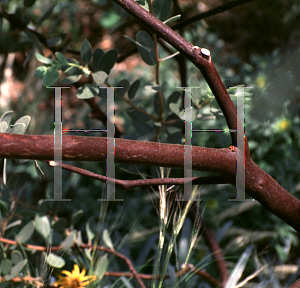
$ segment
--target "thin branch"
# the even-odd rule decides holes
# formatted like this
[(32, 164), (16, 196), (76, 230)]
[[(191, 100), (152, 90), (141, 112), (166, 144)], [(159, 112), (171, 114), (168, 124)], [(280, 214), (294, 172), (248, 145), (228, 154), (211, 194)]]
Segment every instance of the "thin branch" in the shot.
[(201, 13), (198, 14), (182, 21), (180, 21), (176, 24), (171, 26), (172, 29), (175, 30), (183, 28), (188, 25), (192, 24), (193, 23), (217, 14), (219, 14), (233, 8), (246, 3), (254, 0), (235, 0), (233, 1), (224, 3), (208, 11)]
[(126, 180), (114, 179), (98, 174), (94, 173), (90, 171), (67, 164), (63, 163), (55, 163), (55, 165), (52, 164), (53, 161), (42, 161), (47, 163), (51, 166), (57, 166), (61, 167), (66, 170), (101, 181), (102, 182), (111, 184), (115, 183), (115, 185), (119, 186), (123, 190), (129, 190), (134, 187), (141, 187), (159, 185), (184, 185), (184, 183), (192, 181), (192, 185), (223, 184), (229, 184), (223, 177), (217, 176), (203, 177), (181, 178), (160, 178), (148, 179)]

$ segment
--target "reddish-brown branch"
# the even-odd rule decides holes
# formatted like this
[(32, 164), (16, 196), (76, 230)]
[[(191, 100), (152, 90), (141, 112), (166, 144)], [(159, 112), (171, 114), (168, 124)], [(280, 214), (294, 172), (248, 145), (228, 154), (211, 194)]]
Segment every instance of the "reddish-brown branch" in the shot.
[[(245, 183), (246, 193), (261, 203), (265, 208), (300, 232), (300, 201), (282, 187), (268, 174), (253, 162), (251, 158), (246, 157), (245, 170)], [(154, 166), (184, 168), (184, 145), (180, 145), (121, 139), (115, 139), (115, 163), (121, 163)], [(0, 134), (0, 158), (30, 159), (41, 160), (53, 160), (54, 156), (54, 136), (42, 136), (7, 134)], [(221, 175), (228, 183), (236, 186), (236, 153), (232, 151), (228, 148), (217, 149), (192, 146), (192, 170), (211, 172)], [(106, 138), (102, 137), (92, 137), (64, 136), (62, 146), (62, 156), (63, 160), (76, 161), (106, 161)], [(237, 153), (241, 153), (238, 149)]]
[[(85, 176), (98, 180), (104, 183), (108, 182), (109, 183), (114, 183), (118, 186), (123, 190), (129, 190), (134, 187), (139, 187), (159, 185), (183, 185), (186, 181), (188, 182), (192, 181), (192, 185), (215, 184), (229, 184), (223, 177), (217, 176), (203, 177), (181, 178), (160, 178), (148, 179), (126, 180), (114, 179), (98, 174), (92, 172), (85, 169), (79, 168), (72, 165), (67, 164), (63, 163), (57, 163), (54, 165), (61, 167), (66, 170)], [(50, 163), (50, 161), (43, 160), (43, 162)]]

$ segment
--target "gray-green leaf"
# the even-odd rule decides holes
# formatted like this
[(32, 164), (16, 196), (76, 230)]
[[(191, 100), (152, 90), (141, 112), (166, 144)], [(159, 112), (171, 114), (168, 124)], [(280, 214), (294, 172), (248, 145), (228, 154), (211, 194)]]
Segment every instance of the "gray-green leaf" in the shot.
[(65, 264), (65, 260), (59, 256), (58, 256), (54, 254), (50, 253), (51, 254), (48, 254), (46, 258), (46, 262), (47, 262), (49, 266), (56, 268), (62, 268)]
[(78, 89), (76, 95), (79, 99), (87, 99), (92, 98), (98, 94), (99, 94), (99, 89), (96, 85), (86, 84)]
[(172, 0), (154, 0), (153, 3), (153, 8), (154, 16), (161, 20), (161, 21), (165, 21), (170, 13), (171, 8)]
[(24, 243), (28, 240), (29, 240), (32, 235), (34, 231), (34, 223), (35, 222), (31, 221), (30, 222), (26, 224), (16, 236), (15, 238), (17, 242)]
[(90, 60), (91, 62), (92, 54), (92, 47), (90, 43), (87, 39), (85, 39), (82, 44), (81, 46), (81, 50), (80, 54), (82, 59), (85, 64), (89, 64)]
[(68, 65), (69, 62), (68, 62), (66, 58), (62, 53), (58, 52), (55, 53), (56, 58), (60, 61), (60, 63), (64, 65)]
[(82, 74), (80, 75), (76, 75), (68, 76), (64, 78), (59, 82), (62, 84), (71, 84), (77, 82), (81, 79), (82, 75)]
[(128, 94), (129, 99), (133, 99), (135, 96), (140, 86), (141, 82), (138, 78), (137, 80), (132, 83), (129, 89)]
[(117, 85), (117, 87), (123, 87), (121, 88), (116, 89), (116, 94), (121, 97), (122, 97), (126, 94), (130, 87), (130, 84), (128, 80), (126, 79), (124, 79), (120, 81)]
[(59, 74), (56, 68), (54, 67), (49, 67), (46, 72), (43, 79), (43, 85), (46, 87), (53, 85), (58, 80), (59, 76)]
[(93, 57), (93, 65), (94, 71), (100, 71), (101, 69), (100, 62), (103, 55), (105, 54), (103, 50), (99, 48), (97, 48), (94, 50)]
[(143, 46), (137, 45), (137, 46), (139, 53), (144, 62), (149, 65), (155, 65), (156, 61), (155, 60), (154, 43), (152, 39), (148, 33), (144, 31), (139, 31), (136, 36), (136, 38), (137, 42), (141, 44)]
[(118, 53), (118, 51), (114, 49), (112, 50), (110, 50), (103, 55), (101, 59), (99, 64), (100, 70), (105, 72), (108, 74), (115, 64), (117, 59)]
[(41, 235), (42, 235), (46, 242), (49, 242), (49, 240), (51, 233), (51, 227), (50, 222), (47, 216), (45, 215), (39, 215), (37, 214), (35, 218), (35, 228), (37, 232)]
[(102, 85), (106, 80), (108, 76), (107, 75), (104, 71), (98, 71), (94, 73), (93, 72), (92, 76), (94, 80), (97, 85)]
[(35, 54), (38, 61), (39, 61), (46, 64), (50, 64), (54, 61), (44, 56), (37, 52)]

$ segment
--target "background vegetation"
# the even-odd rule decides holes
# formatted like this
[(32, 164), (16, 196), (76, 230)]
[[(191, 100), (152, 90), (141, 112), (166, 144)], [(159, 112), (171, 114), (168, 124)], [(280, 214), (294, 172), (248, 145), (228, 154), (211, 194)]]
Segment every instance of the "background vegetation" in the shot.
[[(90, 287), (143, 287), (137, 279), (143, 279), (145, 287), (218, 287), (219, 273), (209, 242), (198, 230), (205, 225), (222, 250), (229, 273), (238, 277), (227, 287), (287, 287), (296, 280), (299, 274), (299, 236), (291, 227), (270, 213), (257, 202), (234, 203), (228, 201), (235, 193), (233, 186), (218, 184), (201, 186), (200, 220), (189, 214), (185, 217), (184, 210), (174, 199), (174, 193), (167, 193), (167, 186), (139, 187), (126, 191), (116, 188), (116, 197), (125, 201), (109, 203), (96, 201), (105, 197), (105, 183), (63, 169), (63, 196), (71, 202), (52, 202), (44, 200), (53, 198), (53, 167), (38, 161), (44, 175), (37, 174), (35, 162), (31, 160), (21, 165), (8, 158), (6, 167), (7, 183), (0, 186), (1, 230), (1, 287), (17, 287), (53, 285), (63, 269), (71, 272), (75, 264), (97, 278)], [(0, 75), (1, 83), (0, 114), (13, 110), (12, 123), (24, 115), (32, 117), (26, 133), (53, 136), (54, 91), (44, 87), (56, 84), (68, 75), (76, 78), (68, 78), (71, 88), (62, 90), (62, 129), (105, 129), (106, 125), (87, 99), (89, 92), (96, 94), (94, 101), (105, 114), (106, 100), (104, 90), (94, 91), (91, 84), (128, 87), (116, 93), (116, 128), (121, 138), (183, 144), (183, 122), (178, 115), (181, 110), (181, 93), (177, 87), (190, 85), (201, 86), (201, 95), (193, 94), (198, 115), (193, 122), (193, 129), (226, 129), (226, 123), (207, 84), (193, 65), (177, 55), (155, 65), (155, 53), (138, 45), (134, 41), (157, 50), (161, 60), (177, 51), (163, 41), (148, 40), (145, 27), (141, 26), (136, 20), (112, 1), (12, 1), (1, 1), (1, 30), (0, 39), (1, 67)], [(191, 43), (210, 50), (216, 67), (226, 86), (244, 85), (253, 87), (246, 106), (246, 131), (253, 160), (291, 193), (299, 197), (300, 106), (299, 1), (252, 1), (215, 15), (180, 27), (179, 33)], [(126, 180), (158, 177), (183, 177), (183, 170), (120, 164), (115, 164), (116, 178)], [(173, 0), (169, 15), (162, 15), (159, 4), (154, 5), (154, 14), (164, 21), (180, 13), (183, 20), (229, 1), (185, 1)], [(220, 148), (230, 146), (230, 133), (193, 133), (193, 145)], [(105, 163), (89, 162), (67, 162), (69, 164), (103, 175), (107, 172)], [(162, 274), (165, 267), (168, 278), (163, 282), (134, 276), (133, 266), (140, 274)], [(49, 75), (43, 67), (59, 64), (62, 71)], [(163, 121), (170, 121), (165, 125), (161, 125), (159, 99), (162, 94), (164, 100)], [(76, 132), (77, 135), (106, 137), (104, 132)], [(159, 207), (168, 207), (170, 214), (163, 214), (168, 225), (162, 221)], [(42, 63), (36, 52), (58, 62)], [(75, 72), (65, 71), (70, 62), (80, 66)], [(195, 272), (193, 266), (205, 272), (214, 280)], [(183, 186), (176, 185), (169, 190), (181, 193)], [(194, 171), (192, 176), (209, 176), (212, 174)], [(261, 269), (260, 273), (238, 286), (247, 277)], [(185, 221), (178, 236), (176, 230), (184, 217)], [(86, 63), (89, 71), (79, 79)], [(167, 248), (174, 241), (174, 250), (171, 254)], [(159, 231), (163, 232), (165, 242), (161, 250), (162, 237)], [(132, 271), (130, 275), (112, 273)], [(35, 245), (32, 249), (20, 243)], [(78, 87), (91, 87), (88, 92)], [(87, 55), (92, 47), (93, 58)], [(107, 79), (96, 71), (108, 74)], [(135, 1), (142, 5), (149, 6), (143, 1)], [(97, 250), (97, 245), (108, 249)], [(167, 24), (177, 26), (178, 21)], [(178, 271), (185, 271), (180, 277)], [(56, 250), (50, 247), (61, 246)]]

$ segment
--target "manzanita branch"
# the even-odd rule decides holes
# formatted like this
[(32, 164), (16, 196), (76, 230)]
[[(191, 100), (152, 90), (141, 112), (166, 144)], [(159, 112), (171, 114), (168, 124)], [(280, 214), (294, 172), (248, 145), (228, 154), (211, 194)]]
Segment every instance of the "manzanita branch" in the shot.
[(45, 161), (43, 162), (49, 163), (50, 166), (57, 166), (61, 167), (66, 170), (85, 176), (98, 180), (104, 183), (114, 183), (118, 186), (123, 190), (129, 190), (134, 187), (143, 187), (148, 186), (146, 187), (157, 185), (183, 185), (187, 182), (192, 182), (192, 185), (217, 184), (228, 184), (226, 180), (222, 177), (218, 176), (200, 177), (182, 178), (157, 178), (147, 179), (127, 180), (123, 180), (110, 178), (103, 175), (97, 174), (90, 171), (67, 164), (63, 163), (55, 163), (55, 165), (52, 164), (51, 161)]
[[(265, 208), (278, 217), (300, 232), (300, 201), (292, 195), (281, 186), (268, 174), (253, 162), (251, 158), (246, 158), (245, 185), (246, 193), (261, 203)], [(120, 139), (115, 139), (115, 163), (121, 163), (154, 166), (184, 168), (184, 145), (170, 144)], [(49, 135), (45, 136), (9, 134), (0, 134), (0, 158), (30, 159), (41, 160), (54, 160), (54, 137)], [(229, 183), (236, 187), (236, 153), (232, 151), (228, 148), (217, 149), (192, 146), (192, 169), (200, 171), (212, 172), (220, 175)], [(62, 159), (72, 161), (106, 161), (106, 137), (94, 137), (64, 136), (62, 143)], [(237, 153), (242, 153), (238, 149)]]

